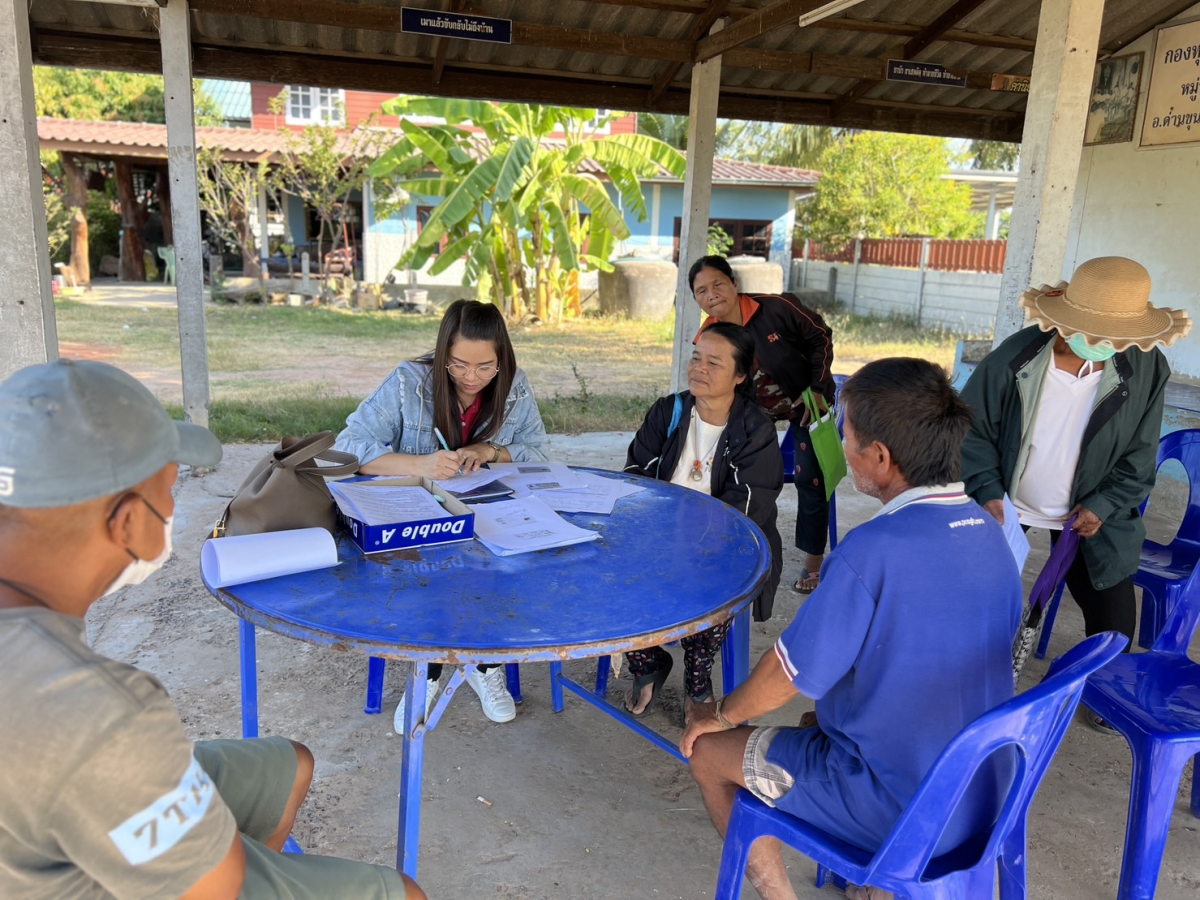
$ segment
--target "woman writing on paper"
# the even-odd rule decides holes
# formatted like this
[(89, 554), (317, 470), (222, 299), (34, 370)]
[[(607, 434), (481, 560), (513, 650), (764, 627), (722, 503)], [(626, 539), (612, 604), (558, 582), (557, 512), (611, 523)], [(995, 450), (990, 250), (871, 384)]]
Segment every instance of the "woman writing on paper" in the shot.
[[(493, 305), (460, 299), (449, 306), (441, 323), (435, 349), (419, 359), (402, 361), (348, 419), (346, 427), (338, 436), (336, 448), (358, 455), (362, 475), (416, 475), (442, 480), (491, 462), (544, 461), (545, 430), (526, 374), (518, 368), (501, 311)], [(465, 679), (479, 697), (485, 714), (491, 721), (506, 722), (515, 718), (515, 704), (505, 684), (500, 666), (469, 668)], [(426, 707), (431, 708), (442, 666), (437, 664), (429, 666)], [(403, 699), (396, 711), (397, 728), (401, 727), (404, 705)], [(439, 442), (438, 433), (445, 439), (445, 450)]]
[[(706, 328), (697, 339), (688, 366), (688, 390), (659, 400), (651, 407), (628, 449), (626, 471), (669, 482), (716, 497), (745, 514), (763, 530), (771, 550), (771, 566), (762, 593), (773, 598), (782, 566), (782, 542), (776, 526), (776, 502), (783, 483), (782, 460), (774, 427), (755, 400), (750, 374), (754, 358), (754, 340), (744, 327), (719, 321)], [(711, 669), (729, 628), (727, 623), (682, 639), (685, 669), (685, 722), (692, 705), (712, 700)], [(660, 647), (626, 653), (634, 683), (625, 707), (634, 717), (645, 714), (672, 668), (672, 657)]]
[[(752, 373), (753, 393), (771, 421), (794, 420), (795, 483), (799, 500), (794, 545), (806, 555), (802, 570), (792, 589), (804, 595), (816, 589), (825, 551), (830, 512), (822, 473), (807, 431), (810, 416), (799, 398), (811, 386), (819, 405), (831, 405), (834, 399), (832, 331), (820, 315), (791, 296), (740, 293), (732, 268), (723, 256), (706, 256), (694, 263), (689, 272), (690, 286), (697, 303), (709, 317), (703, 327), (715, 322), (730, 322), (745, 327), (754, 338), (756, 351)], [(761, 622), (771, 616), (773, 595), (754, 608), (755, 618)]]

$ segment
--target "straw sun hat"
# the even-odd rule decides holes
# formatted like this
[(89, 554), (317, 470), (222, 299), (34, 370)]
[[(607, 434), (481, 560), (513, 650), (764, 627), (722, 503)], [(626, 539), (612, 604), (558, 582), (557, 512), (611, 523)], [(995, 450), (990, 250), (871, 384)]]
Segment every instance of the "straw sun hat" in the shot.
[(1186, 310), (1153, 307), (1149, 302), (1151, 279), (1146, 269), (1135, 261), (1121, 257), (1100, 257), (1088, 261), (1079, 266), (1070, 282), (1064, 281), (1052, 288), (1048, 285), (1026, 290), (1019, 299), (1028, 319), (1044, 331), (1056, 330), (1065, 338), (1081, 333), (1090, 347), (1107, 340), (1119, 353), (1134, 345), (1146, 352), (1157, 344), (1168, 346), (1189, 333), (1192, 323)]

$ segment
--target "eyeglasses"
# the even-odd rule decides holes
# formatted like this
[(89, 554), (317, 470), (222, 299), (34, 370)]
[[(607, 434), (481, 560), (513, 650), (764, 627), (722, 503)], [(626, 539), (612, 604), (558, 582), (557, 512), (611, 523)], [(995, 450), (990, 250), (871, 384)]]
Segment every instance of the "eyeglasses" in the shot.
[(473, 373), (479, 377), (485, 379), (489, 379), (495, 376), (499, 370), (499, 366), (495, 364), (486, 364), (475, 366), (470, 366), (459, 363), (446, 364), (446, 368), (453, 376), (461, 378)]

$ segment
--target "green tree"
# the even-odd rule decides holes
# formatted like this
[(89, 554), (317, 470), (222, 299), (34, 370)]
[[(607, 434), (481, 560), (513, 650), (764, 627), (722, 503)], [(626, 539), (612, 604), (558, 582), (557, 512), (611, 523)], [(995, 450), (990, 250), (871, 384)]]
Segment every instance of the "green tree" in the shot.
[(768, 165), (813, 169), (826, 149), (837, 139), (838, 130), (823, 126), (748, 121), (734, 123), (718, 136), (717, 151), (720, 156)]
[[(39, 116), (88, 120), (110, 120), (165, 123), (165, 96), (162, 76), (137, 73), (40, 66), (34, 68), (35, 108)], [(197, 125), (221, 125), (222, 121), (220, 110), (215, 101), (195, 81), (193, 93)]]
[(996, 141), (976, 140), (971, 143), (970, 150), (971, 158), (970, 163), (972, 168), (980, 170), (997, 171), (1013, 171), (1017, 166), (1020, 153), (1020, 143)]
[[(437, 274), (465, 255), (464, 285), (476, 285), (510, 316), (532, 311), (545, 322), (562, 318), (580, 267), (607, 269), (614, 242), (630, 235), (622, 211), (613, 201), (597, 172), (606, 173), (627, 211), (644, 221), (647, 211), (639, 179), (658, 172), (660, 166), (682, 178), (686, 164), (681, 154), (663, 141), (644, 135), (596, 136), (596, 109), (589, 109), (398, 96), (383, 106), (386, 115), (398, 115), (405, 137), (378, 160), (371, 171), (411, 195), (443, 197), (398, 265), (419, 269), (441, 251), (429, 272)], [(408, 120), (409, 115), (442, 118), (444, 125), (419, 126)], [(563, 139), (546, 140), (558, 132)], [(470, 122), (478, 131), (463, 127)]]
[[(362, 191), (369, 177), (372, 162), (389, 139), (387, 131), (375, 127), (373, 114), (348, 133), (331, 123), (313, 124), (298, 132), (282, 127), (285, 149), (275, 175), (278, 188), (303, 200), (315, 213), (319, 222), (318, 243), (322, 279), (321, 296), (327, 301), (332, 299), (328, 264), (342, 246), (346, 238), (351, 195)], [(354, 278), (354, 259), (348, 252), (344, 257), (343, 269), (350, 279)], [(281, 114), (286, 92), (282, 92), (271, 101), (272, 111)], [(328, 232), (331, 248), (328, 253), (320, 253)]]
[(638, 113), (637, 118), (637, 133), (655, 138), (679, 150), (686, 150), (688, 133), (689, 121), (688, 117), (683, 115), (652, 113)]
[(820, 243), (842, 245), (856, 239), (919, 236), (942, 238), (966, 238), (978, 231), (980, 215), (970, 212), (971, 188), (942, 178), (953, 161), (945, 139), (878, 132), (864, 132), (839, 139), (821, 155), (817, 167), (823, 174), (815, 198), (799, 206), (800, 233)]

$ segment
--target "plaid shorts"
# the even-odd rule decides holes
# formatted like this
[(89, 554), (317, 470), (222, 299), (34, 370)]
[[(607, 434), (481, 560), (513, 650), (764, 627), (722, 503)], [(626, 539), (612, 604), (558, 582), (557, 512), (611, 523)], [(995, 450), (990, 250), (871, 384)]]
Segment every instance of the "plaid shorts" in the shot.
[(782, 730), (778, 727), (756, 727), (748, 740), (744, 754), (742, 768), (746, 786), (753, 794), (769, 806), (774, 807), (777, 801), (790, 791), (795, 783), (794, 777), (781, 767), (767, 760), (767, 752), (774, 737)]

